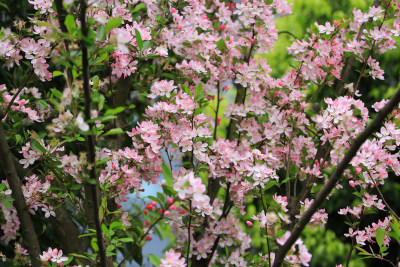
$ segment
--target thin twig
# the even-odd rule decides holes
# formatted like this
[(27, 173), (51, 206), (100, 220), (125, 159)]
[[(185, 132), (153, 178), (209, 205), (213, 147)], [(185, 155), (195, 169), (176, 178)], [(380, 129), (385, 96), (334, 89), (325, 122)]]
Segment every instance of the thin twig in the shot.
[[(269, 265), (267, 266), (271, 267), (273, 265), (271, 265), (270, 248), (268, 237), (268, 223), (265, 224), (266, 230), (266, 235), (268, 251), (268, 259)], [(266, 217), (267, 214), (267, 209), (264, 202), (263, 197), (263, 195), (261, 187), (259, 189), (260, 192), (260, 196), (262, 204), (264, 211)]]
[(220, 83), (218, 80), (217, 87), (217, 104), (215, 116), (214, 128), (214, 132), (213, 137), (215, 141), (217, 136), (218, 120), (219, 109), (220, 101)]
[(8, 105), (6, 109), (2, 114), (0, 113), (1, 118), (0, 119), (1, 120), (2, 120), (6, 117), (14, 102), (17, 97), (20, 93), (25, 87), (27, 83), (28, 83), (32, 76), (33, 72), (30, 72), (29, 76), (24, 81), (18, 90), (14, 95)]
[(389, 209), (397, 219), (399, 222), (400, 220), (400, 219), (398, 215), (396, 213), (390, 206), (386, 201), (377, 184), (376, 183), (375, 179), (372, 176), (369, 171), (368, 169), (367, 171), (368, 173), (375, 186), (375, 187), (377, 190), (380, 196), (384, 203)]
[(291, 235), (281, 248), (277, 252), (273, 266), (278, 267), (282, 265), (284, 257), (294, 243), (298, 238), (303, 230), (310, 220), (313, 215), (318, 209), (337, 183), (350, 162), (354, 157), (358, 150), (369, 137), (380, 128), (387, 115), (400, 103), (400, 89), (398, 89), (396, 93), (392, 98), (376, 116), (372, 122), (368, 126), (356, 139), (343, 158), (339, 163), (337, 167), (326, 184), (316, 197), (309, 208), (306, 210), (293, 230)]
[(190, 234), (191, 228), (191, 221), (192, 205), (191, 200), (189, 200), (190, 209), (188, 210), (190, 211), (189, 216), (188, 234), (188, 244), (187, 249), (186, 262), (189, 263), (189, 258), (191, 243), (191, 232)]
[(285, 31), (280, 31), (279, 30), (278, 35), (281, 34), (287, 34), (292, 36), (293, 37), (297, 40), (300, 38), (297, 38), (297, 36), (289, 31), (283, 30)]

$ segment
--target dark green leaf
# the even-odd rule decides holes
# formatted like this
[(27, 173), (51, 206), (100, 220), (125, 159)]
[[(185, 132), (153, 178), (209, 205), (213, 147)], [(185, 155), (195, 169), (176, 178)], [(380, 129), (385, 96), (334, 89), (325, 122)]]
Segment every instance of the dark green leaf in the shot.
[(75, 184), (71, 186), (70, 190), (80, 190), (82, 187), (82, 185), (80, 184)]
[(38, 151), (44, 154), (46, 153), (46, 150), (37, 140), (33, 139), (30, 142), (31, 146), (34, 150)]

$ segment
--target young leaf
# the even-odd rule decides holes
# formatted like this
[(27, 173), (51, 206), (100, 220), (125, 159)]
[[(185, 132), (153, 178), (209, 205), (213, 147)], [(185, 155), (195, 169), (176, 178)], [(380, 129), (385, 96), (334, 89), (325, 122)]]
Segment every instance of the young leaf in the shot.
[(384, 240), (384, 236), (385, 232), (382, 228), (378, 227), (380, 228), (377, 228), (375, 234), (376, 232), (376, 240), (380, 248), (381, 247), (382, 247)]
[(141, 51), (143, 48), (143, 41), (141, 37), (140, 32), (136, 29), (135, 28), (136, 42), (137, 42), (140, 49)]
[(168, 185), (172, 186), (173, 184), (173, 178), (172, 173), (168, 166), (164, 163), (163, 162), (162, 166), (161, 166), (164, 177), (167, 182)]
[(114, 109), (111, 109), (107, 110), (104, 116), (113, 115), (123, 112), (126, 108), (124, 107), (118, 107)]
[(57, 71), (53, 71), (53, 78), (59, 76), (63, 75), (63, 72), (59, 71), (55, 70)]
[(105, 135), (105, 136), (119, 134), (123, 134), (126, 132), (124, 131), (120, 128), (116, 128), (109, 130)]
[(73, 33), (76, 31), (76, 24), (75, 19), (73, 15), (69, 14), (69, 16), (68, 14), (64, 22), (64, 23), (67, 28), (68, 32), (72, 34)]
[(161, 265), (161, 261), (160, 257), (156, 256), (157, 255), (150, 254), (149, 257), (150, 262), (155, 266), (157, 266)]
[(107, 33), (111, 31), (113, 29), (119, 27), (122, 23), (122, 18), (111, 18), (107, 23), (105, 27), (105, 32)]
[(146, 4), (145, 3), (141, 3), (137, 5), (136, 5), (133, 11), (133, 13), (135, 13), (145, 8), (146, 8)]

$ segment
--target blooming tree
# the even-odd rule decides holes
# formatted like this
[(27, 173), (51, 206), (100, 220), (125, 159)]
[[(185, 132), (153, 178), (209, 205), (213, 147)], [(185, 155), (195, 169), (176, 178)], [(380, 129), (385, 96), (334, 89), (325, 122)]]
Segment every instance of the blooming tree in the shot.
[[(36, 11), (30, 18), (0, 31), (0, 58), (3, 71), (15, 74), (13, 80), (0, 85), (0, 159), (2, 180), (0, 197), (2, 242), (15, 246), (14, 257), (3, 257), (16, 265), (49, 266), (81, 265), (124, 266), (128, 260), (142, 261), (141, 249), (161, 222), (168, 225), (175, 238), (172, 248), (161, 259), (152, 255), (151, 263), (162, 266), (203, 266), (214, 265), (255, 266), (308, 265), (313, 256), (299, 236), (305, 227), (324, 227), (329, 215), (320, 205), (336, 191), (349, 186), (358, 200), (337, 212), (346, 217), (349, 229), (345, 236), (351, 239), (350, 255), (356, 247), (361, 254), (393, 263), (385, 258), (391, 239), (400, 240), (399, 217), (386, 201), (379, 188), (391, 172), (400, 175), (397, 147), (400, 143), (399, 107), (400, 91), (390, 100), (383, 100), (368, 108), (361, 99), (358, 90), (362, 79), (385, 79), (385, 74), (375, 56), (396, 48), (396, 37), (400, 35), (399, 0), (376, 1), (366, 12), (354, 9), (352, 18), (312, 25), (308, 36), (294, 42), (286, 49), (298, 65), (281, 77), (273, 77), (266, 58), (279, 38), (274, 19), (291, 14), (291, 5), (284, 0), (245, 0), (238, 2), (215, 0), (127, 0), (119, 1), (97, 0), (29, 0)], [(148, 197), (133, 213), (124, 212), (123, 203), (133, 198), (141, 198), (144, 183), (162, 187), (163, 193)], [(372, 210), (386, 211), (386, 218), (361, 228), (362, 217)], [(256, 229), (266, 242), (266, 249), (255, 249), (247, 229)], [(253, 217), (246, 219), (247, 205), (254, 200), (261, 204)], [(332, 93), (320, 105), (314, 106), (315, 96), (321, 89)], [(357, 60), (361, 66), (357, 80), (349, 80), (351, 70)], [(379, 252), (369, 250), (368, 245), (378, 244)], [(145, 111), (135, 105), (139, 100), (146, 105)], [(165, 179), (159, 184), (160, 173)]]

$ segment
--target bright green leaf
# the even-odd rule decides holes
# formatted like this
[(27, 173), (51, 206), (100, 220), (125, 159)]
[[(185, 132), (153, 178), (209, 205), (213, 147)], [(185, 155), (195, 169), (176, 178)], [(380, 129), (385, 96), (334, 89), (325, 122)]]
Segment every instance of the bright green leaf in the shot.
[(73, 33), (76, 31), (76, 26), (75, 17), (73, 15), (69, 14), (69, 16), (68, 14), (64, 22), (64, 23), (67, 28), (68, 32), (72, 34)]
[(124, 107), (118, 107), (114, 109), (111, 109), (107, 110), (104, 116), (113, 115), (123, 112), (126, 108)]
[(119, 27), (122, 23), (122, 18), (111, 18), (107, 23), (105, 27), (105, 32), (107, 33), (111, 31), (113, 29)]
[(160, 257), (156, 256), (157, 255), (150, 254), (149, 257), (150, 262), (154, 265), (157, 266), (161, 265), (161, 261)]
[(164, 163), (163, 162), (162, 166), (161, 166), (164, 177), (167, 182), (168, 185), (172, 186), (173, 184), (173, 178), (172, 173), (168, 166)]
[(63, 75), (63, 72), (59, 71), (55, 70), (57, 71), (53, 71), (53, 78), (59, 76)]
[(135, 28), (136, 42), (137, 42), (140, 49), (141, 51), (143, 48), (143, 41), (141, 37), (140, 32), (136, 29)]
[(116, 128), (109, 130), (105, 135), (105, 136), (119, 134), (123, 134), (126, 132), (124, 131), (120, 128)]
[(133, 11), (133, 13), (135, 13), (145, 8), (146, 8), (146, 4), (142, 3), (141, 3), (137, 5), (136, 5)]
[(376, 240), (380, 248), (383, 245), (385, 232), (380, 226), (379, 228), (377, 228), (375, 232), (376, 234)]

